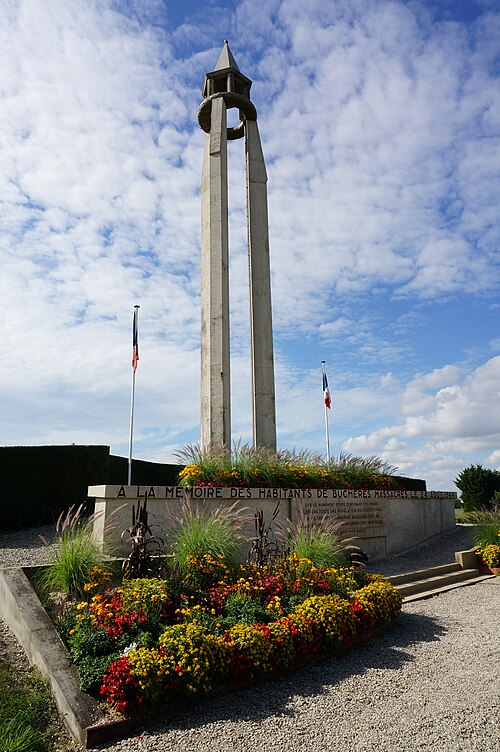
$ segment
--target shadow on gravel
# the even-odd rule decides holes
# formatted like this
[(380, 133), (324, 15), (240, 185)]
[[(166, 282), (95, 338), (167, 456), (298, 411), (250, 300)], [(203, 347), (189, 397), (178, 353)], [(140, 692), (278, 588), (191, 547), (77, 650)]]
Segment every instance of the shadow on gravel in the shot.
[(0, 549), (35, 549), (45, 547), (39, 536), (39, 532), (47, 539), (49, 543), (52, 543), (56, 536), (55, 527), (52, 525), (27, 531), (9, 532), (0, 532)]
[(308, 666), (296, 671), (288, 676), (218, 698), (205, 700), (189, 708), (172, 712), (169, 717), (150, 723), (145, 730), (150, 734), (162, 734), (170, 732), (192, 730), (214, 723), (226, 721), (259, 721), (271, 716), (295, 716), (294, 708), (288, 707), (291, 699), (316, 697), (329, 692), (331, 688), (352, 676), (361, 676), (369, 670), (393, 672), (415, 658), (404, 649), (419, 642), (429, 642), (441, 639), (446, 630), (436, 618), (415, 614), (403, 614), (397, 623), (383, 634), (374, 637), (362, 645), (347, 650), (339, 656), (324, 662)]

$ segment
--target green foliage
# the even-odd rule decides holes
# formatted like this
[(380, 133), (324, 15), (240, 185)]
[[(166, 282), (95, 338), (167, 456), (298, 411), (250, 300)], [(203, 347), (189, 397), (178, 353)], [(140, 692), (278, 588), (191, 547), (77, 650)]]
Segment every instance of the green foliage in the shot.
[(474, 524), (476, 528), (473, 539), (474, 545), (484, 547), (499, 543), (500, 525), (500, 505), (492, 508), (481, 508), (467, 513), (465, 517), (465, 521), (470, 524)]
[(347, 567), (350, 563), (350, 558), (345, 548), (346, 545), (352, 542), (352, 538), (346, 539), (342, 538), (342, 523), (334, 521), (326, 516), (320, 517), (306, 513), (303, 508), (299, 506), (295, 522), (286, 522), (281, 526), (280, 535), (286, 537), (290, 554), (295, 554), (301, 559), (308, 559), (317, 567), (325, 569)]
[(108, 669), (112, 662), (116, 660), (120, 657), (120, 653), (108, 653), (108, 654), (97, 656), (86, 656), (81, 658), (78, 664), (79, 685), (81, 690), (85, 692), (97, 692), (102, 682), (102, 678), (104, 674)]
[(87, 625), (80, 623), (76, 629), (70, 630), (74, 633), (67, 636), (71, 659), (77, 666), (78, 674), (82, 691), (91, 692), (98, 690), (104, 674), (112, 662), (120, 657), (122, 651), (127, 648), (131, 641), (130, 635), (126, 634), (112, 640), (106, 629), (92, 629)]
[[(0, 530), (24, 529), (44, 524), (52, 524), (59, 514), (72, 503), (79, 503), (87, 498), (88, 486), (100, 484), (122, 484), (127, 477), (128, 458), (111, 455), (109, 446), (83, 446), (77, 445), (59, 446), (24, 446), (0, 447), (0, 475), (2, 479), (2, 496), (0, 500), (4, 511), (0, 518)], [(144, 485), (175, 485), (177, 476), (181, 468), (177, 465), (156, 463), (134, 460), (132, 467), (132, 483)]]
[(170, 543), (173, 562), (185, 570), (190, 558), (199, 558), (205, 556), (209, 556), (215, 559), (221, 559), (224, 565), (229, 568), (234, 568), (238, 560), (238, 541), (243, 538), (242, 533), (242, 527), (246, 518), (236, 511), (236, 505), (209, 509), (205, 504), (197, 504), (188, 500), (183, 502), (180, 516), (169, 518), (171, 529)]
[(490, 501), (490, 506), (494, 508), (500, 508), (500, 490), (497, 490), (493, 495)]
[(328, 463), (320, 455), (304, 451), (299, 453), (288, 450), (281, 450), (276, 453), (264, 447), (254, 447), (247, 445), (236, 445), (232, 451), (222, 448), (203, 450), (197, 445), (186, 448), (179, 456), (185, 466), (178, 476), (179, 486), (187, 487), (200, 485), (299, 488), (394, 488), (398, 487), (397, 479), (393, 477), (394, 467), (390, 466), (377, 457), (362, 458), (344, 454)]
[(463, 503), (464, 511), (469, 512), (482, 507), (487, 507), (492, 505), (492, 500), (495, 492), (500, 490), (500, 472), (495, 470), (485, 468), (480, 464), (475, 465), (470, 465), (461, 471), (455, 481), (455, 484), (461, 492), (461, 498)]
[(17, 674), (9, 664), (0, 659), (0, 751), (5, 752), (49, 752), (54, 729), (51, 723), (52, 705), (51, 699), (42, 681), (31, 674), (22, 685), (17, 681)]
[(21, 529), (46, 524), (52, 524), (58, 516), (69, 504), (86, 500), (89, 485), (106, 483), (109, 454), (109, 446), (78, 446), (0, 447), (0, 474), (2, 478), (2, 499), (0, 503), (4, 505), (4, 512), (0, 517), (0, 530)]
[(225, 606), (226, 616), (221, 620), (221, 624), (224, 629), (229, 629), (239, 623), (250, 625), (257, 623), (267, 623), (275, 619), (275, 614), (258, 601), (246, 595), (235, 593), (228, 596)]
[(72, 659), (76, 662), (80, 661), (84, 657), (96, 657), (105, 655), (110, 652), (114, 645), (106, 630), (77, 629), (70, 639), (70, 651)]
[(56, 525), (57, 539), (55, 548), (51, 548), (50, 553), (52, 560), (49, 566), (40, 572), (37, 579), (37, 585), (46, 593), (54, 592), (67, 594), (74, 597), (81, 597), (90, 570), (94, 567), (103, 565), (105, 557), (103, 552), (92, 538), (94, 515), (87, 518), (83, 517), (83, 504), (76, 509), (72, 506), (67, 512), (60, 515)]
[(290, 549), (301, 558), (309, 559), (315, 566), (325, 568), (333, 567), (338, 568), (347, 566), (349, 562), (349, 558), (340, 544), (338, 544), (318, 529), (316, 532), (309, 530), (304, 530), (298, 533), (296, 537), (290, 541)]

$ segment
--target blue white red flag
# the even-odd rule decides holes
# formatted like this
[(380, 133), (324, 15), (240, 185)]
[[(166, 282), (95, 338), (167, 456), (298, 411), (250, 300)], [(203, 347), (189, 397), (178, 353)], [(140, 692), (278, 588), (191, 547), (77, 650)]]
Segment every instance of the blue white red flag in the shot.
[(138, 336), (138, 309), (136, 306), (134, 310), (133, 323), (133, 344), (132, 367), (135, 374), (139, 359)]
[(331, 398), (328, 386), (327, 376), (325, 371), (323, 371), (323, 386), (324, 398), (324, 402), (327, 408), (330, 409), (331, 405)]

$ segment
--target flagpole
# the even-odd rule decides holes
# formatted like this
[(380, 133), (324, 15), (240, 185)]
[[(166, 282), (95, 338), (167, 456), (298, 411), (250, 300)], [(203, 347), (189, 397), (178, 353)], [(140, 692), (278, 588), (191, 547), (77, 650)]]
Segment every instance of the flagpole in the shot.
[[(328, 410), (325, 398), (324, 401), (325, 426), (326, 451), (327, 461), (329, 464), (331, 459), (330, 454), (329, 427), (328, 420)], [(327, 383), (326, 382), (326, 378), (325, 361), (322, 361), (322, 368), (323, 384)]]
[(133, 436), (134, 410), (135, 404), (135, 382), (138, 354), (138, 331), (139, 305), (134, 305), (133, 332), (133, 336), (132, 381), (131, 392), (130, 415), (129, 447), (128, 462), (128, 481), (127, 485), (131, 486), (132, 458)]

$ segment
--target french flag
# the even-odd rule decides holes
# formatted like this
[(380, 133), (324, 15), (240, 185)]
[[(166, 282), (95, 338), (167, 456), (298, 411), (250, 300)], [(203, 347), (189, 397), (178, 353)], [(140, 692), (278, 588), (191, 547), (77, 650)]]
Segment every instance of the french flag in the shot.
[(323, 383), (324, 401), (325, 405), (329, 410), (331, 406), (331, 398), (328, 386), (327, 376), (325, 371), (323, 371)]
[(132, 367), (135, 374), (137, 367), (139, 359), (138, 338), (138, 306), (134, 307), (133, 324), (133, 346)]

